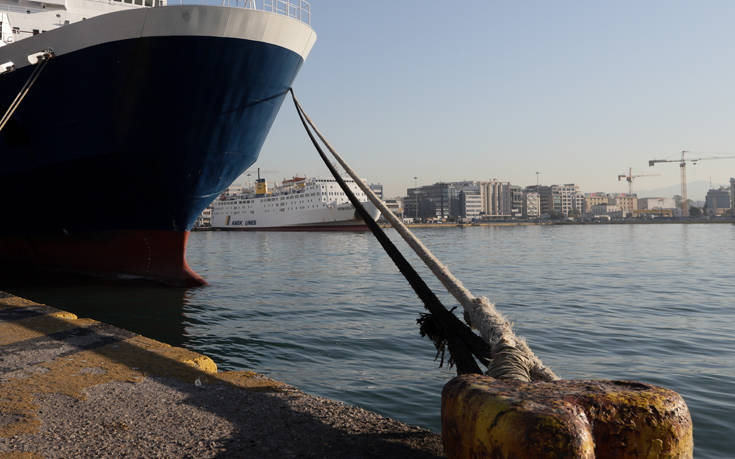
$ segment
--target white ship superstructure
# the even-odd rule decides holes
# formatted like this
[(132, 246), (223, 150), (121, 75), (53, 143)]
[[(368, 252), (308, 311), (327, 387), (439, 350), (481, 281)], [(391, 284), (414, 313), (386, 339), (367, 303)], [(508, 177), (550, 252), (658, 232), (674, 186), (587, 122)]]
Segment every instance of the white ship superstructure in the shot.
[[(238, 195), (224, 195), (213, 203), (211, 222), (213, 228), (222, 229), (238, 229), (319, 230), (336, 230), (365, 229), (365, 222), (356, 215), (355, 209), (334, 179), (295, 177), (284, 181), (270, 193), (263, 179), (259, 179), (255, 190)], [(374, 220), (378, 219), (380, 212), (370, 202), (354, 181), (345, 178), (346, 183)]]
[(88, 19), (103, 14), (132, 9), (166, 5), (166, 0), (111, 0), (107, 1), (97, 0), (0, 0), (0, 46), (4, 46), (19, 40), (46, 32), (67, 25)]

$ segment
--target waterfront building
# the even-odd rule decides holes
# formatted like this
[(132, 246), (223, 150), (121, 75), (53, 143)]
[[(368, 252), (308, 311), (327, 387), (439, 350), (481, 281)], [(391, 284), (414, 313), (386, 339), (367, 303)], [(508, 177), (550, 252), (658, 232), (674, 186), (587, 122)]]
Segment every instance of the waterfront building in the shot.
[(576, 215), (580, 216), (582, 215), (584, 211), (585, 199), (584, 195), (585, 194), (578, 190), (575, 196), (574, 207), (576, 211)]
[(407, 195), (404, 199), (404, 214), (405, 218), (424, 219), (437, 219), (442, 220), (458, 218), (479, 218), (483, 216), (498, 217), (519, 217), (523, 215), (524, 209), (524, 196), (522, 188), (509, 183), (493, 180), (489, 182), (469, 181), (462, 181), (437, 184), (407, 189)]
[(586, 193), (584, 196), (584, 213), (592, 213), (592, 207), (598, 205), (603, 204), (607, 204), (609, 201), (608, 194), (603, 192), (596, 192), (592, 193)]
[(377, 195), (377, 197), (381, 200), (383, 200), (383, 185), (381, 184), (374, 184), (372, 183), (367, 186)]
[(510, 215), (513, 217), (522, 217), (523, 213), (524, 203), (523, 205), (524, 198), (523, 191), (521, 186), (514, 185), (510, 185), (510, 198), (511, 202)]
[(553, 200), (552, 191), (550, 186), (537, 185), (534, 185), (526, 187), (526, 193), (538, 193), (539, 197), (539, 202), (540, 216), (547, 215), (551, 215), (553, 208)]
[(540, 196), (538, 192), (534, 191), (526, 192), (525, 195), (524, 216), (531, 218), (536, 218), (540, 217), (541, 213), (540, 206)]
[(551, 185), (552, 201), (552, 213), (566, 217), (572, 215), (581, 215), (583, 209), (582, 207), (583, 201), (580, 197), (579, 186), (574, 184), (566, 184), (562, 185)]
[(482, 184), (485, 191), (484, 195), (483, 212), (490, 217), (520, 217), (524, 215), (525, 201), (525, 194), (523, 188), (517, 185), (511, 185), (510, 182), (502, 182), (494, 179), (489, 182)]
[(486, 215), (489, 216), (510, 216), (512, 207), (511, 186), (509, 182), (501, 182), (494, 179), (492, 181), (485, 183), (485, 203), (483, 207)]
[(421, 218), (420, 214), (421, 203), (423, 199), (421, 188), (407, 188), (407, 195), (403, 199), (404, 218), (410, 218), (417, 222)]
[(484, 212), (483, 206), (485, 189), (482, 182), (476, 181), (461, 181), (449, 183), (457, 190), (457, 195), (456, 202), (452, 202), (450, 206), (450, 212), (452, 217), (470, 218), (479, 218)]
[(584, 206), (583, 204), (584, 213), (588, 215), (594, 215), (591, 208), (606, 204), (619, 207), (623, 217), (633, 216), (639, 208), (639, 201), (636, 194), (595, 192), (593, 193), (587, 193), (583, 195)]
[(551, 185), (552, 197), (552, 213), (551, 211), (552, 216), (557, 216), (561, 215), (561, 211), (562, 203), (561, 194), (558, 185)]
[(716, 190), (711, 188), (707, 193), (705, 203), (707, 215), (713, 216), (718, 215), (726, 215), (731, 207), (730, 196), (730, 189), (723, 187)]
[(395, 215), (400, 218), (403, 217), (403, 213), (402, 198), (396, 197), (397, 198), (389, 199), (385, 200), (384, 202), (387, 208)]
[(479, 191), (467, 190), (463, 190), (459, 192), (460, 210), (460, 216), (469, 219), (476, 219), (481, 217), (483, 206), (483, 201), (481, 193)]
[(451, 217), (455, 217), (459, 214), (458, 197), (458, 193), (457, 189), (453, 184), (440, 182), (430, 185), (407, 189), (407, 195), (404, 199), (404, 216), (407, 217), (422, 220), (436, 219), (443, 221)]
[(633, 194), (619, 193), (610, 194), (608, 203), (615, 204), (620, 207), (623, 217), (632, 216), (638, 209), (638, 200), (637, 195)]
[(680, 215), (680, 209), (673, 198), (655, 197), (638, 198), (638, 210), (634, 212), (634, 216), (649, 217), (671, 217)]
[(638, 198), (638, 210), (652, 210), (673, 209), (677, 208), (675, 200), (673, 198), (655, 197), (648, 197), (644, 198)]

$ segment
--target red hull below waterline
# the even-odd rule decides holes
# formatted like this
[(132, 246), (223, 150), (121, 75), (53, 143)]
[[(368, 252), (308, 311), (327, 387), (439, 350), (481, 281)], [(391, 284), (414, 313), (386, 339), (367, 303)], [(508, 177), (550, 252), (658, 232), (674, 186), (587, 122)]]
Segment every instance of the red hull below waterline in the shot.
[(123, 230), (51, 235), (0, 235), (0, 260), (3, 270), (27, 269), (62, 272), (88, 275), (101, 278), (150, 280), (173, 286), (197, 286), (206, 285), (206, 281), (189, 267), (185, 260), (186, 243), (189, 235), (187, 231), (141, 230)]

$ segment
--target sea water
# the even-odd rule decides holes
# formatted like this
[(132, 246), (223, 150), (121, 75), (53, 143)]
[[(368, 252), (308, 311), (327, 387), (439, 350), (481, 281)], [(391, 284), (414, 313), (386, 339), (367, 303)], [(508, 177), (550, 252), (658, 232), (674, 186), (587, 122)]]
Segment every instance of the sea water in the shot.
[[(195, 232), (190, 235), (187, 257), (192, 268), (211, 282), (205, 288), (183, 289), (86, 283), (0, 286), (14, 293), (121, 326), (211, 356), (221, 370), (250, 369), (291, 384), (307, 392), (333, 398), (439, 432), (441, 387), (456, 373), (445, 364), (441, 368), (431, 341), (419, 336), (416, 320), (424, 307), (370, 233)], [(650, 224), (620, 225), (480, 227), (415, 229), (417, 235), (475, 295), (488, 296), (547, 366), (566, 379), (634, 379), (671, 388), (685, 397), (694, 421), (695, 455), (699, 457), (732, 457), (735, 452), (735, 314), (735, 226), (724, 224)], [(457, 305), (392, 230), (387, 232), (449, 309)]]

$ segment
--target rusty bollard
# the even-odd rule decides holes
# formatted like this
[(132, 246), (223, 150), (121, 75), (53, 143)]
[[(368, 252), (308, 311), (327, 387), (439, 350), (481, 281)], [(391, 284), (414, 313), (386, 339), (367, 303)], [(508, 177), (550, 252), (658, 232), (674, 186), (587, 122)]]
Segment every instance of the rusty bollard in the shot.
[(664, 388), (632, 381), (607, 381), (563, 380), (531, 383), (516, 381), (504, 381), (481, 375), (464, 375), (455, 378), (445, 385), (442, 395), (442, 435), (446, 454), (451, 458), (690, 458), (693, 454), (692, 422), (688, 409), (682, 397), (675, 392)]

